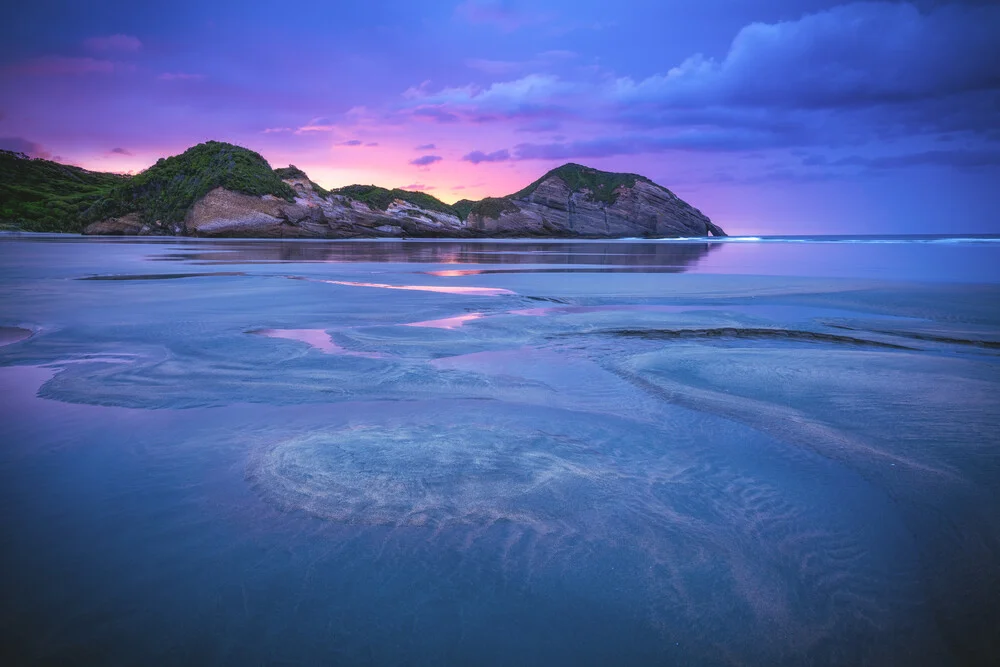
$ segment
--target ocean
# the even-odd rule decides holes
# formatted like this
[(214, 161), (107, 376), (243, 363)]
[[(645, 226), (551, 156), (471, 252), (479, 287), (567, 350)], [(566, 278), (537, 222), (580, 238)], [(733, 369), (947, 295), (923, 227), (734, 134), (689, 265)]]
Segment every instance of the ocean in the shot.
[(793, 237), (596, 241), (306, 241), (98, 238), (8, 233), (0, 237), (0, 633), (0, 661), (7, 665), (991, 665), (1000, 654), (1000, 237)]

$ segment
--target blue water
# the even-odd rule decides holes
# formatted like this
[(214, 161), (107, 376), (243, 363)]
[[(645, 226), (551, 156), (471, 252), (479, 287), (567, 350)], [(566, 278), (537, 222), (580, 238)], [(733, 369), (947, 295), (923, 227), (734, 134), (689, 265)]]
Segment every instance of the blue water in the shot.
[(1000, 246), (997, 237), (789, 238), (596, 242), (96, 240), (59, 236), (0, 236), (0, 578), (0, 663), (18, 665), (282, 665), (992, 665), (1000, 655)]

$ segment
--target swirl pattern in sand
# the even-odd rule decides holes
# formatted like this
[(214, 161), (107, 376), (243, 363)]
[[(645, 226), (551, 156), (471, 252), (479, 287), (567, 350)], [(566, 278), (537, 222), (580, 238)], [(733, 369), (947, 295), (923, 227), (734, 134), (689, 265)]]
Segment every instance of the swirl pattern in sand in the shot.
[[(797, 651), (833, 651), (843, 636), (875, 651), (877, 630), (901, 615), (920, 628), (918, 565), (897, 543), (906, 538), (888, 499), (841, 467), (801, 449), (789, 448), (758, 432), (726, 420), (667, 406), (660, 424), (648, 424), (605, 415), (493, 401), (415, 401), (408, 405), (357, 404), (352, 418), (274, 442), (255, 451), (247, 465), (248, 481), (265, 500), (285, 511), (297, 511), (345, 525), (418, 528), (399, 532), (475, 558), (496, 557), (498, 568), (519, 580), (556, 573), (566, 583), (597, 570), (618, 589), (644, 600), (646, 621), (670, 634), (679, 633), (714, 656), (716, 638), (739, 617), (748, 631), (739, 641), (756, 648), (763, 663), (784, 651), (780, 643), (755, 637), (800, 637)], [(878, 515), (877, 523), (858, 519)]]
[(602, 480), (614, 474), (609, 462), (570, 433), (547, 433), (535, 425), (487, 419), (452, 425), (427, 421), (399, 425), (370, 423), (308, 433), (276, 443), (251, 457), (247, 476), (260, 493), (284, 509), (300, 509), (328, 520), (368, 524), (445, 526), (459, 524), (482, 526), (501, 519), (546, 531), (545, 524), (583, 504), (592, 504), (601, 500)]

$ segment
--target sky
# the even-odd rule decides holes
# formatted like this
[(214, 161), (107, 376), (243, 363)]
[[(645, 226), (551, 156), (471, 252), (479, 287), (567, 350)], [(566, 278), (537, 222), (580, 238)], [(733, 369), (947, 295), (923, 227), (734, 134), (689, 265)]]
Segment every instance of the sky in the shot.
[(206, 139), (232, 142), (260, 152), (274, 167), (295, 164), (326, 188), (358, 183), (423, 190), (447, 202), (510, 194), (563, 162), (642, 174), (674, 191), (732, 234), (1000, 233), (1000, 2), (841, 2), (818, 0), (404, 0), (261, 2), (171, 0), (62, 2), (35, 0), (5, 7), (0, 50), (0, 147), (102, 171), (135, 172)]

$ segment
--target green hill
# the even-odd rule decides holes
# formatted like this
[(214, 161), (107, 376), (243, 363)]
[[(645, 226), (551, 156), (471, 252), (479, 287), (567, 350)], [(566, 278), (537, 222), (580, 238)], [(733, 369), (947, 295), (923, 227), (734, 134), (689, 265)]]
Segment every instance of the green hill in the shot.
[(517, 205), (512, 202), (510, 197), (502, 197), (500, 198), (488, 197), (474, 203), (469, 212), (488, 218), (499, 219), (504, 212), (517, 212), (519, 209)]
[(499, 218), (503, 212), (515, 212), (518, 208), (512, 200), (527, 198), (538, 188), (540, 184), (551, 177), (556, 176), (563, 180), (572, 191), (590, 190), (592, 200), (610, 205), (616, 201), (618, 196), (615, 190), (622, 186), (630, 188), (638, 181), (654, 183), (649, 179), (638, 174), (606, 172), (574, 163), (568, 163), (548, 172), (518, 192), (504, 197), (488, 197), (478, 201), (464, 199), (454, 203), (453, 208), (463, 220), (471, 213), (490, 218)]
[(228, 143), (209, 141), (197, 145), (176, 156), (160, 159), (152, 166), (113, 189), (106, 197), (98, 201), (86, 214), (87, 221), (93, 221), (138, 212), (144, 223), (159, 221), (165, 224), (181, 222), (192, 205), (210, 191), (218, 187), (251, 195), (273, 195), (290, 201), (294, 201), (294, 192), (258, 153)]
[(454, 215), (458, 215), (457, 211), (451, 206), (424, 192), (410, 191), (399, 189), (389, 189), (373, 185), (351, 185), (332, 190), (331, 192), (353, 200), (362, 202), (378, 210), (385, 211), (395, 199), (403, 200), (427, 210), (431, 210)]
[(308, 175), (303, 171), (294, 165), (286, 167), (273, 169), (280, 179), (286, 180), (297, 179), (307, 181), (318, 195), (323, 198), (327, 198), (330, 192), (309, 179)]
[(474, 207), (477, 202), (473, 200), (463, 199), (456, 202), (452, 205), (453, 210), (458, 214), (461, 219), (465, 220)]
[(42, 159), (33, 159), (22, 153), (0, 150), (0, 228), (6, 227), (41, 232), (80, 232), (83, 226), (82, 215), (97, 201), (107, 196), (116, 187), (126, 182), (127, 177), (115, 174), (95, 172)]
[(586, 189), (590, 191), (590, 196), (592, 200), (612, 205), (617, 199), (616, 189), (622, 186), (629, 188), (633, 187), (637, 180), (652, 184), (650, 179), (637, 174), (606, 172), (574, 163), (568, 163), (550, 171), (520, 191), (507, 197), (513, 199), (526, 198), (532, 194), (542, 182), (553, 176), (559, 176), (574, 193)]
[(488, 218), (499, 218), (503, 213), (518, 211), (516, 200), (527, 198), (547, 179), (558, 176), (574, 192), (589, 191), (589, 198), (597, 203), (612, 204), (618, 199), (617, 189), (623, 186), (631, 189), (638, 181), (653, 182), (638, 174), (606, 172), (572, 163), (553, 169), (520, 191), (505, 197), (488, 197), (478, 201), (464, 199), (449, 205), (424, 192), (385, 188), (373, 185), (352, 185), (328, 191), (311, 181), (305, 173), (294, 165), (273, 169), (261, 155), (248, 149), (222, 142), (209, 141), (193, 147), (176, 156), (161, 159), (144, 171), (134, 176), (94, 172), (41, 159), (33, 159), (23, 154), (0, 150), (0, 228), (14, 228), (32, 231), (79, 232), (89, 223), (137, 213), (142, 223), (159, 223), (162, 231), (183, 221), (192, 205), (217, 187), (249, 195), (272, 195), (292, 202), (296, 192), (281, 179), (307, 181), (321, 198), (336, 195), (366, 204), (379, 211), (386, 211), (394, 200), (403, 200), (426, 210), (455, 215), (464, 221), (473, 213)]

